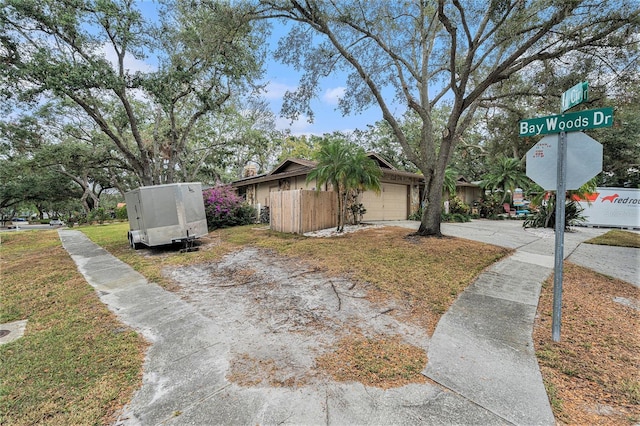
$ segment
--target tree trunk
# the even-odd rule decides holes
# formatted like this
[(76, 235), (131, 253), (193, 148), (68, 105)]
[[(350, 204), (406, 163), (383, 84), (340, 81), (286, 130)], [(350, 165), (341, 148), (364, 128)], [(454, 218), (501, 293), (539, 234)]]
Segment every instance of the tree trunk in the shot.
[(424, 200), (426, 203), (423, 212), (420, 226), (416, 235), (425, 236), (442, 237), (441, 229), (442, 197), (442, 184), (438, 182), (438, 179), (431, 179), (428, 186), (425, 189), (425, 195)]
[(80, 200), (84, 210), (87, 215), (91, 212), (91, 207), (89, 204), (88, 200), (90, 196), (91, 191), (88, 187), (84, 187), (83, 190), (83, 194)]
[(150, 170), (150, 167), (145, 167), (145, 171), (140, 175), (142, 186), (149, 186), (154, 185), (154, 179)]
[(429, 170), (422, 170), (426, 177), (431, 177), (426, 179), (424, 198), (424, 208), (421, 220), (421, 224), (416, 235), (431, 237), (442, 237), (441, 228), (441, 217), (443, 205), (443, 189), (446, 167), (450, 160), (451, 154), (453, 150), (453, 140), (449, 137), (445, 137), (441, 143), (440, 151), (438, 155), (438, 160), (433, 169)]
[(346, 220), (346, 212), (347, 198), (346, 193), (347, 192), (343, 191), (339, 194), (340, 203), (339, 201), (339, 217), (338, 232), (343, 232)]
[(341, 195), (339, 189), (337, 192), (336, 190), (337, 202), (337, 226), (336, 231), (339, 232), (341, 231), (341, 227), (342, 209), (342, 200)]

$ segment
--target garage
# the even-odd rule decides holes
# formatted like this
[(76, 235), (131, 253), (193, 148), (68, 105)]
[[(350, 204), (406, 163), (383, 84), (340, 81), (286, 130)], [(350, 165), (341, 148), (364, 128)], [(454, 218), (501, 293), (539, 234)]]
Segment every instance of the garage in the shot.
[(408, 186), (399, 184), (381, 183), (381, 192), (377, 194), (372, 191), (365, 191), (362, 195), (362, 203), (366, 210), (363, 220), (406, 220), (408, 217)]
[[(409, 215), (418, 211), (421, 196), (424, 186), (424, 177), (419, 174), (398, 169), (376, 153), (368, 153), (368, 157), (377, 163), (382, 173), (381, 178), (381, 192), (377, 194), (371, 191), (364, 192), (360, 198), (367, 211), (363, 216), (363, 220), (407, 220)], [(277, 166), (269, 173), (247, 176), (236, 181), (232, 185), (240, 194), (244, 194), (248, 202), (258, 208), (269, 205), (268, 197), (270, 192), (297, 189), (308, 189), (315, 188), (317, 184), (312, 181), (307, 183), (306, 179), (309, 173), (316, 168), (317, 164), (311, 161), (298, 159), (287, 159)], [(320, 190), (331, 190), (324, 185)]]

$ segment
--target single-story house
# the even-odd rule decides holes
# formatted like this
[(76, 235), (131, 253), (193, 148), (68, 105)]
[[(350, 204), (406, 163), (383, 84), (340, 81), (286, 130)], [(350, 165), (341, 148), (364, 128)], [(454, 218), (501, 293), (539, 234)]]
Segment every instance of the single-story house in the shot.
[[(361, 195), (361, 202), (366, 210), (362, 220), (406, 220), (413, 213), (418, 211), (424, 185), (424, 180), (422, 175), (399, 170), (379, 155), (375, 153), (368, 153), (368, 157), (376, 161), (382, 172), (380, 192), (366, 191)], [(307, 174), (316, 167), (317, 162), (301, 159), (287, 159), (275, 167), (271, 172), (258, 175), (251, 170), (245, 171), (245, 177), (233, 182), (232, 186), (237, 190), (238, 194), (244, 197), (249, 204), (256, 206), (269, 206), (270, 192), (298, 189), (313, 190), (330, 190), (326, 186), (318, 189), (315, 181), (306, 182)]]
[(473, 206), (474, 201), (477, 201), (481, 199), (483, 195), (483, 190), (479, 184), (479, 183), (467, 181), (463, 176), (459, 176), (456, 182), (456, 196), (468, 205)]

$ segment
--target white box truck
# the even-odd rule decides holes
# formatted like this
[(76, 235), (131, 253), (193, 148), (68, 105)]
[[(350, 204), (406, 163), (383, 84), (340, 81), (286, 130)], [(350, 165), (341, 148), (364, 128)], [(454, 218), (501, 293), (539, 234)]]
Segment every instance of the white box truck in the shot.
[(583, 225), (592, 226), (611, 227), (629, 229), (640, 229), (640, 188), (597, 187), (595, 193), (586, 195), (586, 199), (576, 199), (584, 210), (581, 215), (585, 217), (586, 221)]
[(125, 199), (130, 227), (128, 234), (129, 243), (135, 250), (142, 245), (150, 247), (180, 243), (184, 250), (191, 250), (196, 239), (208, 233), (201, 183), (178, 183), (141, 187), (125, 193)]

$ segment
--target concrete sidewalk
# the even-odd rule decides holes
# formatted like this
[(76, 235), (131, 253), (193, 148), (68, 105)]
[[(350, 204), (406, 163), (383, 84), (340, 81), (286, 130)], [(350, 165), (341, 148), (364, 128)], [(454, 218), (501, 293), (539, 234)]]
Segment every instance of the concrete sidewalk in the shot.
[[(531, 336), (540, 285), (553, 270), (553, 233), (524, 231), (518, 221), (475, 221), (466, 224), (443, 224), (443, 233), (517, 249), (514, 255), (494, 265), (463, 293), (441, 320), (428, 346), (428, 365), (423, 373), (441, 385), (411, 385), (389, 390), (365, 387), (356, 383), (326, 383), (321, 386), (306, 386), (298, 388), (242, 387), (225, 380), (233, 336), (228, 336), (223, 321), (216, 321), (203, 315), (192, 305), (178, 296), (146, 281), (143, 277), (86, 238), (80, 231), (59, 230), (62, 242), (90, 284), (94, 286), (101, 298), (125, 323), (138, 330), (152, 343), (145, 362), (143, 383), (117, 424), (168, 425), (197, 424), (444, 424), (555, 424), (535, 356)], [(581, 242), (606, 231), (581, 228), (577, 232), (565, 234), (565, 254), (571, 254)], [(413, 222), (402, 222), (400, 226), (418, 226)]]
[[(524, 230), (520, 221), (489, 221), (480, 220), (467, 223), (442, 224), (443, 234), (516, 249), (513, 255), (493, 265), (480, 275), (476, 281), (464, 291), (441, 319), (432, 337), (428, 355), (429, 361), (423, 373), (428, 377), (510, 422), (518, 425), (554, 424), (554, 419), (538, 366), (532, 339), (532, 331), (542, 282), (553, 273), (555, 236), (552, 230), (539, 229)], [(580, 228), (565, 234), (564, 254), (566, 259), (583, 241), (606, 232), (601, 229)], [(403, 226), (417, 230), (418, 222), (399, 222)]]
[[(532, 331), (542, 282), (553, 273), (555, 235), (547, 230), (524, 230), (519, 222), (507, 221), (503, 223), (478, 221), (466, 226), (445, 223), (442, 230), (448, 234), (514, 248), (515, 254), (489, 268), (462, 294), (438, 324), (430, 345), (429, 360), (425, 373), (428, 377), (470, 399), (515, 424), (553, 424), (554, 420), (537, 362), (532, 339)], [(565, 234), (564, 253), (566, 258), (584, 241), (606, 231), (581, 228)]]

